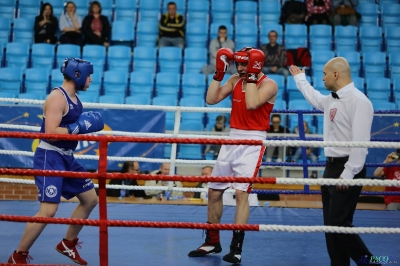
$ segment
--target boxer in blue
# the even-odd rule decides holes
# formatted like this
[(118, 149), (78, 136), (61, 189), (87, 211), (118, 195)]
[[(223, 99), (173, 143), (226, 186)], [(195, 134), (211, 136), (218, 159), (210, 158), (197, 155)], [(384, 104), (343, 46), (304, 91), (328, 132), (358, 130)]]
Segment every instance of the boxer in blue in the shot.
[[(93, 65), (89, 62), (81, 59), (67, 58), (60, 69), (65, 78), (61, 87), (54, 88), (48, 96), (43, 106), (44, 115), (41, 132), (55, 134), (82, 134), (100, 131), (105, 127), (100, 112), (82, 112), (82, 104), (78, 98), (77, 91), (86, 91), (92, 81), (90, 76), (93, 72)], [(97, 203), (97, 197), (92, 181), (88, 179), (67, 178), (57, 177), (35, 176), (35, 183), (38, 188), (38, 198), (40, 202), (40, 207), (36, 217), (53, 217), (57, 211), (61, 196), (69, 199), (76, 196), (80, 202), (72, 214), (70, 218), (87, 219)], [(82, 172), (86, 170), (74, 159), (73, 152), (77, 148), (78, 141), (72, 141), (41, 139), (40, 143), (34, 154), (34, 170), (53, 170)], [(30, 261), (29, 250), (44, 229), (47, 224), (39, 223), (28, 223), (23, 234), (17, 250), (10, 257), (7, 263), (18, 264), (26, 264)], [(76, 263), (82, 265), (87, 265), (86, 261), (81, 258), (76, 248), (80, 243), (77, 237), (83, 226), (79, 225), (70, 225), (64, 238), (56, 247), (57, 251), (68, 257)]]

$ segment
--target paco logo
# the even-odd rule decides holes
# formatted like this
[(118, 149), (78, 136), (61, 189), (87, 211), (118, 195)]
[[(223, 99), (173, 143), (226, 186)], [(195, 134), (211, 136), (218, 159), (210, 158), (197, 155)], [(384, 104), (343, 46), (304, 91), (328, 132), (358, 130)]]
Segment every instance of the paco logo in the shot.
[(46, 186), (45, 192), (46, 196), (52, 198), (56, 196), (57, 194), (57, 188), (55, 186), (51, 185), (47, 187)]
[(250, 58), (247, 56), (235, 55), (235, 57), (234, 55), (235, 59), (243, 60), (247, 60)]
[(262, 67), (262, 62), (255, 61), (253, 65), (253, 68), (257, 69), (261, 69)]

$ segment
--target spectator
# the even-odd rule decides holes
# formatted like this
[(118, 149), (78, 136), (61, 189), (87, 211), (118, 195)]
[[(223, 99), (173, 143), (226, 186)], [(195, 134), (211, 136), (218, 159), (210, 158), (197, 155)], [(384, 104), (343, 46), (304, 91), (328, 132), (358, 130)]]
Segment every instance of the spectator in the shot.
[[(281, 134), (288, 133), (288, 132), (287, 128), (280, 125), (281, 123), (281, 115), (279, 114), (273, 114), (271, 117), (271, 123), (270, 130), (267, 132), (277, 134), (277, 133)], [(266, 160), (267, 162), (271, 162), (273, 157), (277, 158), (275, 162), (282, 162), (283, 160), (283, 151), (284, 147), (267, 147), (266, 156)]]
[[(122, 173), (139, 174), (140, 172), (139, 163), (136, 161), (125, 161), (123, 165), (121, 172)], [(122, 181), (124, 181), (124, 185), (138, 186), (137, 180), (127, 179), (128, 180), (115, 179), (111, 179), (109, 183), (111, 185), (122, 185)], [(129, 197), (133, 195), (135, 197), (143, 197), (145, 198), (146, 196), (143, 190), (129, 190), (125, 192), (125, 197)], [(119, 197), (121, 196), (120, 189), (107, 189), (107, 196), (115, 197)]]
[(281, 9), (280, 24), (284, 25), (285, 24), (303, 24), (305, 21), (305, 17), (307, 13), (307, 9), (304, 3), (304, 2), (297, 1), (293, 0), (289, 0), (284, 3), (284, 4)]
[[(313, 153), (313, 149), (309, 147), (306, 148), (307, 159), (308, 159), (312, 162), (316, 162), (317, 158), (315, 154)], [(301, 147), (297, 147), (293, 157), (292, 156), (292, 161), (295, 162), (302, 156), (302, 152)], [(307, 122), (304, 122), (304, 133), (307, 134), (311, 134), (313, 133), (309, 131), (309, 127)], [(294, 129), (293, 133), (298, 134), (299, 134), (299, 131), (298, 126)]]
[[(220, 25), (218, 31), (218, 37), (212, 40), (211, 41), (209, 45), (209, 60), (210, 64), (203, 67), (201, 72), (206, 75), (213, 74), (214, 74), (215, 70), (216, 55), (217, 51), (221, 48), (230, 48), (233, 52), (235, 48), (235, 44), (233, 40), (227, 38), (227, 27), (223, 25)], [(231, 65), (226, 72), (227, 73), (232, 75), (238, 72), (237, 71), (235, 65), (236, 64), (231, 64)]]
[[(162, 163), (159, 170), (154, 172), (153, 173), (157, 175), (160, 174), (165, 175), (169, 175), (170, 169), (170, 164), (168, 163)], [(168, 186), (167, 181), (148, 180), (145, 182), (145, 186)], [(159, 196), (164, 194), (164, 191), (146, 190), (145, 189), (145, 194), (148, 196), (154, 196), (159, 197)], [(172, 193), (171, 191), (171, 196), (183, 196), (183, 192), (181, 192), (173, 191)], [(179, 181), (174, 181), (173, 183), (173, 187), (183, 187), (181, 182)]]
[(333, 0), (333, 10), (331, 18), (331, 21), (332, 25), (337, 25), (348, 26), (346, 25), (358, 26), (358, 22), (361, 17), (361, 14), (357, 12), (355, 8), (358, 4), (359, 0)]
[(166, 46), (175, 46), (183, 49), (185, 44), (185, 35), (184, 31), (185, 25), (185, 20), (183, 16), (176, 13), (177, 8), (175, 2), (169, 2), (167, 5), (167, 9), (168, 13), (164, 14), (159, 21), (159, 34), (158, 47), (160, 48)]
[(306, 1), (307, 9), (308, 13), (305, 18), (307, 25), (320, 24), (330, 24), (329, 15), (330, 10), (331, 6), (331, 1), (329, 0), (308, 0)]
[(101, 4), (97, 1), (93, 1), (90, 5), (89, 10), (89, 14), (84, 18), (82, 28), (86, 44), (92, 44), (103, 45), (107, 48), (109, 45), (109, 40), (111, 29), (110, 24), (107, 17), (101, 14), (102, 10)]
[[(226, 126), (226, 117), (222, 115), (220, 115), (216, 117), (216, 121), (215, 125), (211, 130), (211, 132), (229, 132), (231, 128), (227, 127)], [(222, 145), (207, 145), (204, 153), (207, 154), (208, 152), (212, 152), (214, 155), (214, 157), (212, 158), (216, 159), (217, 158)]]
[[(202, 168), (202, 176), (204, 177), (211, 176), (213, 168), (214, 167), (208, 166), (206, 166)], [(196, 198), (206, 198), (206, 192), (195, 192), (193, 197)], [(207, 188), (207, 184), (209, 183), (205, 183), (199, 182), (196, 188)]]
[(271, 74), (275, 74), (284, 75), (286, 79), (290, 72), (286, 68), (287, 57), (285, 48), (281, 45), (277, 44), (278, 33), (274, 30), (271, 30), (268, 35), (269, 43), (267, 44), (262, 44), (260, 48), (265, 55), (264, 65), (262, 71), (266, 74), (270, 73)]
[(59, 27), (61, 32), (60, 41), (61, 44), (75, 44), (81, 46), (83, 45), (82, 32), (81, 34), (82, 19), (76, 12), (76, 6), (74, 2), (70, 1), (66, 4), (65, 10), (60, 18)]
[[(400, 180), (400, 167), (396, 166), (397, 167), (378, 167), (374, 172), (374, 176), (379, 177), (385, 177), (386, 179), (393, 180)], [(390, 196), (392, 195), (386, 195), (385, 194), (384, 199), (386, 206), (386, 210), (400, 210), (400, 196), (396, 195)], [(400, 149), (397, 149), (396, 152), (397, 153), (393, 152), (389, 154), (388, 154), (384, 162), (382, 163), (400, 163), (400, 158), (399, 160), (400, 153)], [(385, 191), (390, 192), (400, 192), (400, 187), (385, 187)]]
[(57, 18), (53, 14), (53, 10), (52, 5), (48, 3), (44, 3), (41, 8), (40, 15), (35, 18), (34, 31), (35, 33), (34, 38), (36, 43), (47, 43), (54, 44), (57, 42), (56, 31), (58, 26), (58, 22)]

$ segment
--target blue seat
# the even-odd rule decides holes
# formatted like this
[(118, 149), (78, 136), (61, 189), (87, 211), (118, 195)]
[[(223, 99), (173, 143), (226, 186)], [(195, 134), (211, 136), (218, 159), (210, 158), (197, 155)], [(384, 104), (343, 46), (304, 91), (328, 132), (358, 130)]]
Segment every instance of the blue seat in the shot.
[(382, 27), (385, 27), (383, 28), (390, 26), (398, 26), (400, 23), (400, 16), (394, 16), (396, 17), (388, 16), (384, 16), (386, 17), (382, 17), (381, 21)]
[(257, 38), (258, 36), (258, 29), (257, 24), (253, 23), (248, 23), (244, 24), (243, 22), (240, 27), (236, 27), (235, 32), (235, 38), (246, 36), (251, 36)]
[(5, 18), (12, 20), (14, 18), (15, 14), (16, 1), (14, 0), (1, 0), (0, 17)]
[(0, 68), (0, 91), (3, 92), (8, 92), (12, 93), (16, 95), (19, 95), (22, 83), (23, 77), (23, 70), (20, 68), (15, 68), (7, 67), (5, 68)]
[[(288, 102), (290, 102), (294, 100), (304, 100), (304, 96), (302, 94), (298, 89), (295, 83), (293, 78), (289, 78), (288, 80), (287, 78), (287, 86)], [(306, 76), (306, 78), (310, 83), (311, 81), (311, 80), (310, 76)]]
[(4, 17), (0, 17), (0, 43), (7, 43), (11, 40), (10, 39), (11, 19), (9, 18)]
[(229, 39), (233, 39), (233, 25), (230, 23), (212, 23), (210, 26), (210, 39), (214, 39), (217, 38), (218, 34), (218, 28), (222, 25), (226, 26), (227, 30), (227, 35)]
[(262, 44), (269, 43), (268, 35), (271, 30), (273, 30), (277, 32), (278, 36), (277, 43), (281, 44), (282, 43), (283, 31), (282, 25), (281, 25), (277, 23), (262, 23), (260, 29), (260, 41)]
[(344, 50), (346, 51), (339, 51), (337, 54), (338, 57), (344, 57), (348, 62), (349, 63), (351, 72), (353, 77), (356, 77), (360, 75), (361, 61), (360, 57), (360, 53), (355, 51), (350, 51)]
[(83, 48), (82, 54), (82, 58), (90, 62), (95, 66), (97, 66), (101, 68), (101, 70), (103, 70), (105, 65), (106, 57), (106, 50), (105, 46), (101, 45), (92, 45), (86, 44)]
[[(6, 92), (0, 91), (0, 98), (17, 98), (18, 94), (10, 92)], [(2, 104), (14, 104), (14, 102), (2, 102)]]
[(260, 24), (267, 23), (279, 23), (279, 18), (281, 11), (281, 5), (279, 1), (260, 1), (259, 4), (259, 22)]
[(373, 100), (370, 102), (372, 102), (374, 110), (396, 110), (396, 106), (395, 103), (382, 100)]
[[(186, 96), (180, 99), (180, 106), (189, 107), (204, 107), (205, 102), (203, 97), (190, 96)], [(182, 118), (182, 122), (185, 121), (193, 121), (197, 123), (195, 124), (201, 124), (202, 128), (201, 127), (201, 131), (203, 127), (202, 123), (204, 115), (204, 113), (196, 112), (182, 112), (181, 114)]]
[(79, 58), (81, 57), (80, 51), (80, 47), (79, 45), (69, 44), (59, 44), (57, 47), (56, 60), (57, 58), (57, 65), (58, 69), (62, 64), (65, 59), (70, 57)]
[(161, 1), (159, 0), (147, 0), (145, 1), (139, 1), (139, 9), (140, 11), (147, 10), (160, 10), (161, 6)]
[(368, 93), (376, 91), (382, 91), (390, 93), (390, 79), (382, 77), (377, 77), (373, 78), (367, 78), (366, 81), (366, 86)]
[(103, 95), (99, 97), (99, 103), (114, 104), (124, 104), (124, 101), (125, 97), (120, 95)]
[(217, 1), (212, 1), (211, 4), (211, 15), (213, 23), (218, 21), (219, 22), (230, 22), (232, 21), (233, 9), (233, 1), (231, 0), (221, 0)]
[(379, 91), (375, 91), (373, 92), (368, 92), (367, 94), (368, 98), (372, 101), (378, 100), (380, 101), (384, 101), (388, 102), (390, 97), (390, 93), (388, 92)]
[(204, 98), (204, 94), (206, 89), (206, 82), (205, 77), (203, 74), (197, 73), (186, 73), (182, 75), (182, 92), (184, 97), (189, 96), (196, 96), (201, 98), (202, 99)]
[(28, 66), (29, 56), (30, 45), (26, 43), (19, 43), (13, 42), (15, 43), (7, 43), (6, 48), (6, 66), (9, 67), (20, 67), (24, 69)]
[(313, 80), (313, 85), (314, 89), (318, 90), (321, 94), (326, 95), (329, 93), (326, 89), (324, 82), (322, 79), (323, 75), (319, 75), (314, 75)]
[(235, 9), (235, 24), (239, 23), (237, 22), (244, 23), (253, 23), (257, 24), (257, 3), (253, 1), (238, 1), (240, 2), (236, 2)]
[(160, 72), (172, 72), (176, 73), (176, 72), (180, 73), (181, 71), (182, 57), (182, 51), (180, 48), (176, 47), (161, 47), (160, 49), (159, 47), (159, 52), (158, 63), (160, 68)]
[(183, 120), (181, 123), (180, 127), (180, 131), (202, 131), (204, 130), (204, 126), (201, 121), (191, 120), (187, 121)]
[(103, 68), (102, 68), (98, 66), (94, 66), (94, 69), (93, 74), (91, 74), (92, 81), (89, 88), (85, 92), (85, 94), (90, 95), (92, 95), (96, 97), (96, 101), (98, 101), (98, 98), (100, 94), (101, 90), (103, 74)]
[(19, 0), (18, 3), (18, 17), (27, 17), (27, 18), (31, 17), (35, 17), (39, 14), (41, 2), (40, 0)]
[(235, 40), (235, 46), (239, 49), (241, 49), (245, 47), (258, 47), (258, 40), (257, 36), (237, 36)]
[(125, 98), (127, 92), (128, 84), (128, 72), (116, 70), (109, 70), (104, 72), (104, 91), (106, 95), (114, 95), (121, 96)]
[(135, 22), (132, 18), (132, 20), (124, 20), (114, 21), (112, 24), (112, 29), (111, 40), (113, 43), (122, 42), (133, 42), (135, 39), (135, 35), (134, 31), (135, 27)]
[(180, 75), (177, 73), (171, 73), (161, 72), (156, 74), (156, 86), (157, 96), (171, 95), (175, 97), (177, 97), (179, 91), (180, 83)]
[(158, 23), (155, 21), (140, 21), (137, 23), (136, 38), (136, 46), (140, 46), (155, 47), (156, 43), (156, 40), (158, 36)]
[(318, 73), (323, 73), (325, 64), (331, 59), (334, 58), (334, 52), (332, 51), (327, 50), (323, 51), (317, 50), (318, 51), (313, 50), (312, 52), (311, 50), (311, 58), (313, 75), (317, 74)]
[(151, 98), (145, 95), (133, 95), (125, 98), (125, 103), (127, 104), (144, 105), (150, 105), (151, 101)]
[(400, 15), (400, 7), (399, 3), (385, 3), (381, 4), (381, 16), (384, 17), (399, 17)]
[(391, 79), (392, 80), (393, 80), (398, 77), (400, 77), (400, 66), (398, 65), (393, 65), (395, 66), (390, 66), (389, 69), (389, 75)]
[(273, 109), (276, 110), (284, 110), (288, 109), (286, 107), (286, 101), (284, 100), (275, 100), (274, 107)]
[(46, 94), (43, 94), (28, 92), (24, 93), (22, 93), (18, 95), (18, 98), (23, 99), (40, 100), (44, 100), (46, 98)]
[(386, 44), (386, 51), (390, 53), (391, 52), (400, 51), (400, 31), (396, 30), (399, 28), (396, 26), (389, 26), (384, 28), (384, 33)]
[(131, 20), (135, 21), (137, 20), (136, 3), (135, 1), (127, 1), (121, 0), (121, 2), (128, 3), (133, 5), (133, 7), (129, 7), (117, 9), (115, 11), (115, 20), (124, 21), (124, 20), (131, 21)]
[(31, 59), (32, 67), (38, 67), (43, 68), (52, 69), (54, 65), (55, 47), (56, 46), (52, 44), (42, 43), (34, 43), (36, 44), (32, 44), (32, 52)]
[(285, 77), (283, 75), (275, 74), (268, 74), (268, 77), (275, 81), (277, 83), (278, 89), (283, 89), (281, 90), (285, 89)]
[(158, 20), (160, 15), (160, 11), (159, 9), (145, 10), (139, 9), (138, 14), (138, 21), (141, 22), (149, 22), (151, 23)]
[(386, 57), (385, 53), (379, 52), (367, 52), (363, 53), (363, 58), (364, 76), (369, 78), (372, 77), (383, 77), (385, 76), (386, 64)]
[(299, 47), (307, 47), (307, 26), (302, 24), (286, 24), (285, 27), (285, 48), (288, 49), (296, 49)]
[(49, 69), (37, 68), (31, 68), (26, 70), (25, 75), (25, 91), (30, 93), (34, 93), (46, 95), (48, 90), (49, 81), (49, 77), (50, 73)]
[[(178, 15), (179, 14), (184, 15), (186, 12), (186, 0), (175, 0), (173, 1), (176, 5)], [(162, 10), (163, 13), (166, 13), (167, 11), (167, 4), (171, 1), (163, 1)]]
[[(153, 105), (164, 106), (176, 106), (177, 104), (177, 100), (176, 96), (171, 96), (167, 95), (169, 96), (158, 96), (153, 98)], [(172, 130), (174, 129), (175, 113), (173, 112), (166, 112), (166, 130)]]
[(179, 152), (177, 158), (182, 159), (191, 159), (198, 160), (202, 159), (202, 145), (196, 144), (180, 144), (179, 147)]
[(83, 93), (79, 93), (78, 97), (81, 102), (97, 103), (99, 100), (99, 96), (92, 95), (85, 93), (87, 92), (81, 92)]
[[(111, 21), (113, 21), (113, 12), (112, 14), (113, 4), (114, 0), (96, 0), (100, 3), (102, 11), (101, 10), (101, 14), (105, 16)], [(93, 0), (90, 0), (90, 2), (93, 2)], [(134, 0), (133, 2), (135, 2)]]
[(332, 46), (332, 27), (328, 25), (311, 25), (310, 28), (310, 48), (312, 51), (319, 50), (331, 50)]
[(378, 4), (372, 3), (363, 3), (358, 5), (356, 9), (361, 15), (361, 19), (358, 23), (362, 26), (376, 26), (378, 22), (379, 8)]
[(121, 46), (116, 45), (118, 46), (110, 46), (108, 49), (108, 69), (124, 71), (125, 72), (129, 72), (131, 68), (131, 48), (126, 46), (120, 45)]
[(156, 56), (157, 51), (155, 47), (151, 47), (141, 46), (139, 47), (135, 47), (134, 49), (133, 64), (133, 68), (135, 71), (148, 72), (154, 73), (156, 69), (156, 62), (157, 54)]
[(400, 77), (396, 77), (398, 78), (394, 78), (393, 81), (393, 90), (395, 94), (399, 94), (400, 96)]
[(369, 26), (361, 26), (360, 29), (360, 37), (361, 49), (363, 52), (372, 51), (380, 51), (382, 46), (382, 28), (378, 26), (373, 26), (367, 25)]
[(319, 25), (315, 24), (310, 26), (310, 37), (331, 37), (332, 35), (332, 27), (329, 25)]
[(14, 20), (13, 29), (14, 33), (13, 40), (15, 42), (23, 42), (31, 44), (33, 40), (33, 32), (34, 18), (18, 18)]
[[(231, 76), (230, 74), (225, 74), (225, 75), (222, 81), (221, 80), (221, 85), (224, 85), (226, 82)], [(211, 83), (213, 79), (214, 74), (209, 74), (207, 79), (208, 83), (207, 83), (208, 85), (211, 84)]]
[(186, 46), (189, 47), (198, 47), (205, 48), (206, 46), (207, 41), (208, 37), (208, 24), (196, 22), (188, 22), (186, 26)]
[(60, 16), (64, 10), (64, 1), (60, 0), (47, 0), (44, 2), (46, 2), (52, 5), (53, 9), (53, 13), (58, 19)]
[[(153, 93), (154, 82), (153, 73), (149, 74), (149, 72), (135, 71), (130, 73), (130, 94), (134, 96), (145, 96), (149, 98), (150, 99), (151, 98)], [(148, 77), (151, 76), (151, 78)]]
[[(188, 24), (194, 22), (203, 23), (206, 25), (210, 24), (209, 23), (209, 16), (210, 4), (208, 0), (202, 0), (204, 1), (198, 0), (188, 0), (187, 14), (186, 15)], [(188, 33), (188, 31), (185, 32)]]
[(335, 26), (334, 31), (334, 37), (335, 41), (336, 51), (356, 51), (357, 49), (357, 27), (353, 26)]
[(63, 74), (61, 73), (59, 68), (51, 70), (50, 91), (51, 90), (56, 87), (58, 87), (62, 85), (64, 80)]
[(236, 13), (234, 17), (235, 23), (235, 25), (243, 23), (246, 24), (248, 23), (257, 24), (257, 16), (253, 13), (242, 13), (238, 12), (240, 13)]
[(352, 77), (352, 81), (353, 81), (355, 87), (364, 93), (365, 93), (364, 78), (356, 76), (357, 77)]

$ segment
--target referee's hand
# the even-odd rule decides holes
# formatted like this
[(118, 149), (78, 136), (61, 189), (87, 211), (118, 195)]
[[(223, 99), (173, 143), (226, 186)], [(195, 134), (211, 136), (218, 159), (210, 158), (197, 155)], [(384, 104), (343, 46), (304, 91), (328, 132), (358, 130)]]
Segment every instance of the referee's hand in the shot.
[[(337, 192), (338, 191), (346, 192), (348, 190), (349, 186), (343, 185), (337, 185), (336, 188)], [(339, 179), (343, 180), (342, 176), (341, 178), (340, 176)]]
[(295, 65), (291, 65), (289, 68), (290, 73), (294, 76), (295, 76), (301, 73), (305, 73), (306, 67), (302, 67), (304, 68), (301, 70), (296, 66)]

